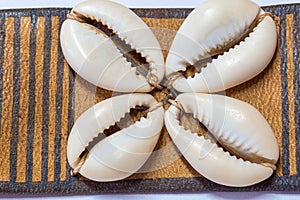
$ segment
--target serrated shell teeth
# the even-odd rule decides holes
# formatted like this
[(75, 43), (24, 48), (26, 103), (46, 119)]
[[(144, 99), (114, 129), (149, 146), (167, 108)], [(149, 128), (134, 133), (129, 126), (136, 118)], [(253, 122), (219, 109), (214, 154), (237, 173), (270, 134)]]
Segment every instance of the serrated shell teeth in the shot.
[[(252, 31), (251, 29), (254, 22), (258, 21), (260, 15), (264, 15), (264, 11), (257, 5), (251, 1), (229, 0), (225, 1), (213, 0), (208, 0), (192, 11), (181, 26), (175, 37), (166, 60), (166, 75), (181, 71), (185, 71), (187, 66), (182, 63), (188, 63), (195, 64), (199, 57), (211, 57), (225, 52), (225, 54), (214, 59), (212, 63), (208, 64), (206, 68), (199, 72), (193, 77), (186, 78), (181, 77), (173, 82), (173, 87), (180, 92), (193, 92), (212, 93), (225, 90), (232, 87), (249, 80), (257, 75), (267, 67), (273, 56), (276, 48), (277, 40), (276, 24), (271, 17), (267, 15)], [(252, 32), (242, 41), (245, 34), (248, 34), (249, 28)]]
[[(209, 140), (202, 137), (196, 136), (189, 131), (180, 126), (177, 117), (181, 111), (173, 105), (165, 112), (165, 125), (173, 141), (186, 159), (200, 174), (213, 181), (223, 185), (240, 187), (254, 184), (266, 179), (273, 173), (273, 169), (266, 166), (266, 162), (271, 166), (275, 166), (279, 156), (279, 151), (277, 141), (271, 128), (263, 116), (253, 107), (246, 103), (232, 98), (219, 95), (187, 93), (178, 96), (176, 100), (182, 107), (184, 112), (191, 111), (196, 117), (198, 113), (203, 113), (202, 122), (214, 136), (223, 147), (221, 148), (214, 144)], [(239, 154), (237, 158), (236, 154), (232, 156), (228, 152), (224, 152), (224, 149), (234, 150), (231, 152)], [(207, 125), (207, 121), (211, 122), (214, 129), (210, 129)]]
[[(96, 27), (75, 20), (67, 19), (62, 26), (60, 35), (62, 50), (67, 61), (72, 68), (81, 76), (88, 81), (96, 85), (109, 90), (123, 92), (150, 92), (154, 87), (149, 83), (145, 77), (137, 76), (129, 70), (127, 65), (123, 58), (123, 56), (114, 43), (113, 38), (109, 38), (100, 31), (95, 31)], [(164, 60), (160, 45), (150, 28), (133, 12), (129, 9), (115, 2), (104, 0), (88, 0), (77, 5), (73, 8), (72, 13), (76, 13), (101, 22), (109, 28), (134, 49), (138, 49), (145, 57), (149, 57), (154, 64), (153, 68), (157, 69), (156, 77), (160, 83), (164, 75)], [(103, 41), (102, 43), (98, 41)]]
[[(277, 40), (276, 26), (272, 18), (255, 4), (247, 0), (212, 0), (206, 1), (190, 13), (178, 31), (171, 46), (165, 63), (160, 45), (149, 27), (131, 10), (115, 2), (104, 0), (87, 0), (75, 6), (68, 18), (62, 25), (60, 39), (63, 53), (70, 66), (82, 77), (95, 85), (112, 91), (125, 92), (150, 92), (154, 87), (163, 88), (159, 84), (165, 75), (167, 89), (190, 93), (181, 94), (175, 100), (169, 101), (171, 105), (164, 114), (162, 103), (158, 103), (151, 95), (138, 93), (116, 96), (105, 100), (91, 107), (76, 120), (68, 139), (67, 154), (68, 162), (75, 172), (95, 181), (113, 181), (125, 178), (136, 172), (146, 161), (154, 149), (164, 122), (173, 141), (186, 159), (200, 174), (217, 183), (229, 186), (248, 186), (264, 180), (272, 174), (279, 155), (278, 144), (271, 128), (264, 117), (254, 108), (248, 104), (231, 98), (218, 95), (200, 94), (221, 91), (251, 79), (263, 70), (269, 63), (275, 51)], [(212, 135), (201, 136), (180, 124), (181, 112), (189, 113), (203, 124)], [(148, 106), (147, 116), (143, 115), (140, 120), (127, 126), (120, 125), (123, 118), (127, 118), (131, 108), (137, 106)], [(200, 62), (198, 73), (186, 78), (182, 76), (182, 72), (187, 70), (187, 66)], [(101, 135), (114, 126), (118, 126), (112, 135), (98, 139), (97, 135)], [(143, 61), (133, 59), (127, 50), (134, 50)], [(145, 60), (147, 64), (136, 66)], [(205, 60), (205, 67), (201, 61)], [(93, 23), (88, 24), (93, 19)]]
[(163, 118), (164, 114), (162, 106), (148, 113), (147, 118), (142, 117), (139, 121), (126, 128), (122, 129), (114, 134), (103, 139), (90, 149), (84, 161), (79, 165), (80, 156), (91, 141), (106, 128), (107, 128), (119, 121), (129, 110), (137, 105), (144, 105), (150, 107), (154, 106), (158, 103), (151, 95), (145, 94), (130, 94), (113, 97), (100, 102), (89, 109), (80, 116), (76, 121), (69, 136), (67, 148), (67, 153), (68, 161), (73, 169), (77, 169), (80, 174), (92, 180), (99, 181), (113, 181), (122, 179), (136, 172), (145, 162), (153, 151), (159, 137), (163, 124)]

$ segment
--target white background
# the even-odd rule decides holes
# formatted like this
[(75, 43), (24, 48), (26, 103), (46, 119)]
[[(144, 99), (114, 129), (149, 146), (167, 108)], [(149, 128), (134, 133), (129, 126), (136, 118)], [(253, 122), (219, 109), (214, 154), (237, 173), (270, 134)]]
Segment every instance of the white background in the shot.
[[(47, 197), (43, 197), (44, 200), (53, 200), (64, 199), (69, 200), (78, 199), (91, 200), (98, 199), (109, 200), (126, 199), (141, 200), (145, 199), (154, 200), (162, 199), (179, 200), (187, 200), (210, 199), (214, 200), (223, 199), (250, 199), (273, 200), (282, 199), (293, 200), (300, 199), (300, 193), (278, 193), (256, 192), (252, 193), (237, 192), (233, 193), (202, 193), (194, 194), (196, 193), (188, 194), (151, 194), (113, 195), (103, 195), (81, 196)], [(134, 8), (193, 8), (200, 4), (204, 0), (151, 0), (147, 1), (139, 0), (115, 0), (129, 7)], [(20, 8), (63, 7), (72, 7), (76, 4), (83, 0), (0, 0), (0, 9)], [(300, 3), (300, 0), (253, 0), (261, 6), (294, 3)], [(33, 198), (22, 198), (22, 195), (14, 196), (16, 198), (29, 199)], [(5, 199), (9, 197), (11, 200), (11, 197), (7, 196), (0, 196), (0, 199)]]

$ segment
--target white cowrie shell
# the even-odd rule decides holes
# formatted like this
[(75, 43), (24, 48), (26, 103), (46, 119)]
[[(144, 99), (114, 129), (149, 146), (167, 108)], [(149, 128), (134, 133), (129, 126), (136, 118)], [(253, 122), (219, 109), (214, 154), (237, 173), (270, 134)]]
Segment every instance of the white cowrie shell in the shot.
[[(177, 72), (186, 70), (186, 64), (191, 65), (204, 58), (212, 56), (216, 51), (218, 52), (222, 47), (239, 38), (244, 34), (258, 17), (265, 13), (254, 3), (247, 0), (226, 0), (222, 1), (216, 0), (208, 0), (191, 12), (182, 25), (177, 33), (170, 49), (166, 62), (166, 75), (167, 77)], [(173, 87), (179, 91), (184, 92), (199, 92), (210, 93), (224, 90), (233, 87), (250, 79), (257, 75), (264, 70), (271, 60), (275, 52), (277, 41), (276, 25), (271, 17), (265, 16), (263, 20), (257, 25), (245, 40), (236, 45), (228, 51), (214, 59), (204, 67), (193, 77), (186, 78), (182, 76), (173, 82)]]
[[(163, 120), (164, 112), (161, 106), (147, 114), (147, 118), (141, 118), (141, 120), (128, 127), (117, 132), (112, 135), (105, 138), (96, 144), (89, 152), (83, 164), (79, 170), (80, 174), (92, 180), (99, 181), (113, 181), (125, 178), (137, 171), (145, 162), (153, 151), (159, 137), (163, 124)], [(90, 108), (77, 119), (70, 133), (67, 146), (67, 157), (70, 165), (73, 169), (77, 167), (79, 157), (88, 145), (89, 142), (99, 133), (113, 125), (123, 117), (130, 109), (136, 106), (142, 106), (152, 107), (157, 105), (157, 101), (150, 95), (146, 94), (128, 94), (114, 97), (104, 100)]]
[(254, 156), (257, 163), (251, 162), (231, 155), (211, 141), (188, 130), (179, 124), (180, 109), (173, 105), (165, 112), (165, 121), (166, 127), (173, 141), (186, 159), (199, 173), (210, 180), (223, 185), (240, 187), (255, 184), (264, 180), (273, 174), (273, 168), (278, 159), (279, 151), (277, 141), (271, 128), (263, 116), (252, 106), (244, 102), (225, 96), (209, 94), (204, 94), (186, 93), (178, 96), (176, 100), (183, 110), (188, 113), (193, 113), (194, 118), (198, 119), (219, 141), (237, 152), (246, 155), (250, 158)]
[(94, 20), (100, 21), (114, 31), (117, 35), (145, 58), (149, 64), (149, 70), (148, 74), (150, 79), (154, 77), (151, 81), (136, 72), (136, 68), (131, 67), (131, 63), (126, 60), (111, 39), (100, 30), (95, 28), (88, 24), (71, 19), (67, 19), (62, 26), (60, 35), (62, 50), (67, 61), (72, 68), (82, 77), (92, 83), (98, 86), (112, 91), (129, 92), (150, 92), (154, 87), (148, 83), (152, 81), (157, 85), (162, 79), (164, 75), (164, 62), (161, 48), (156, 38), (150, 29), (134, 12), (120, 4), (111, 1), (103, 0), (87, 0), (75, 6), (71, 13), (79, 14)]

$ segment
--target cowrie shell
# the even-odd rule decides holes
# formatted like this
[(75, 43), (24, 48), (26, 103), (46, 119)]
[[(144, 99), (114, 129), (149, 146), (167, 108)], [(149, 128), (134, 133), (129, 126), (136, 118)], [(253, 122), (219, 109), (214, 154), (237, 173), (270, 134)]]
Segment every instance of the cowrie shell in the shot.
[[(80, 165), (78, 171), (80, 174), (92, 180), (99, 181), (113, 181), (125, 178), (137, 171), (145, 162), (153, 151), (159, 137), (163, 124), (163, 120), (164, 112), (162, 106), (148, 113), (146, 118), (142, 118), (130, 126), (119, 131), (105, 138), (97, 143), (88, 153), (85, 160)], [(157, 105), (157, 101), (150, 95), (146, 94), (130, 94), (113, 97), (105, 100), (93, 106), (83, 113), (76, 121), (70, 133), (67, 146), (67, 156), (70, 166), (74, 169), (78, 168), (82, 152), (86, 149), (88, 145), (97, 135), (117, 122), (132, 108), (136, 106), (142, 106), (152, 107)]]
[[(197, 73), (192, 77), (186, 78), (182, 76), (177, 79), (173, 82), (173, 87), (180, 92), (194, 92), (211, 93), (221, 91), (233, 87), (246, 81), (258, 75), (270, 62), (276, 49), (277, 39), (276, 25), (270, 16), (264, 16), (264, 11), (257, 5), (251, 1), (229, 0), (221, 1), (217, 0), (206, 1), (190, 13), (178, 31), (170, 49), (166, 62), (166, 76), (168, 77), (177, 72), (186, 70), (187, 65), (193, 65), (199, 60), (212, 57), (211, 61)], [(258, 23), (246, 38), (239, 43), (234, 40), (240, 40), (251, 26), (255, 25), (256, 21)], [(222, 48), (232, 45), (228, 51)], [(212, 56), (222, 53), (216, 59)], [(259, 17), (263, 17), (260, 22)]]
[(274, 168), (279, 156), (279, 151), (277, 141), (270, 126), (263, 116), (252, 106), (244, 102), (225, 96), (210, 94), (185, 93), (178, 96), (176, 100), (182, 110), (187, 113), (192, 113), (194, 118), (200, 121), (221, 144), (235, 153), (242, 157), (244, 156), (248, 159), (238, 158), (222, 148), (210, 140), (191, 132), (180, 125), (180, 109), (173, 105), (165, 112), (165, 125), (173, 141), (186, 159), (201, 175), (217, 183), (228, 186), (234, 186), (238, 187), (247, 186), (260, 182), (272, 175)]
[[(126, 7), (115, 2), (103, 0), (88, 0), (77, 5), (71, 10), (70, 19), (65, 20), (62, 26), (60, 35), (62, 50), (67, 61), (72, 68), (82, 77), (95, 85), (112, 91), (129, 92), (150, 92), (153, 88), (152, 83), (157, 84), (161, 81), (164, 75), (164, 62), (161, 48), (156, 38), (150, 29), (136, 14)], [(100, 22), (105, 25), (115, 33), (115, 37), (121, 38), (125, 43), (129, 45), (144, 57), (149, 65), (148, 78), (138, 74), (136, 68), (132, 68), (132, 63), (126, 59), (112, 40), (112, 38), (108, 36), (102, 31), (85, 22), (82, 18), (86, 18), (86, 20), (94, 20)], [(154, 80), (148, 80), (154, 77)]]
[[(158, 42), (148, 26), (129, 9), (117, 3), (104, 0), (88, 0), (74, 7), (68, 19), (63, 23), (61, 31), (61, 46), (66, 59), (72, 68), (86, 80), (105, 89), (123, 92), (148, 92), (155, 88), (163, 88), (175, 94), (179, 92), (202, 92), (206, 93), (219, 91), (232, 87), (250, 79), (258, 74), (268, 65), (275, 51), (277, 39), (275, 22), (255, 4), (246, 0), (208, 0), (193, 11), (184, 22), (176, 35), (167, 58), (165, 68), (161, 49)], [(171, 105), (164, 115), (163, 109), (151, 95), (137, 93), (118, 96), (103, 101), (95, 105), (82, 114), (75, 123), (68, 140), (67, 155), (69, 164), (75, 171), (92, 180), (99, 181), (113, 181), (125, 178), (136, 172), (146, 161), (156, 145), (164, 120), (170, 136), (190, 164), (202, 175), (219, 184), (239, 187), (252, 185), (268, 178), (272, 173), (278, 158), (278, 146), (272, 130), (262, 115), (250, 105), (228, 97), (195, 93), (181, 94), (176, 98), (177, 104)], [(87, 149), (96, 136), (120, 120), (132, 108), (140, 105), (155, 108), (148, 113), (147, 117), (97, 142), (91, 149)], [(109, 28), (113, 36), (119, 38), (143, 57), (150, 66), (146, 76), (140, 73), (127, 58), (116, 43), (105, 31), (95, 28), (94, 22), (101, 23)], [(179, 116), (182, 111), (191, 113), (208, 128), (221, 145), (232, 153), (226, 151), (213, 142), (188, 130), (181, 126)], [(190, 65), (211, 56), (213, 61), (192, 77), (185, 78), (180, 74)]]

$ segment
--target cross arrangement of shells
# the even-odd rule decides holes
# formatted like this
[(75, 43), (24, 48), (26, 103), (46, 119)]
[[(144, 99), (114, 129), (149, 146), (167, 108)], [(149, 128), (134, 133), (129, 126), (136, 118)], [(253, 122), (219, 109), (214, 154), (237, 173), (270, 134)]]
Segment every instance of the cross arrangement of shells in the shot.
[[(214, 93), (228, 89), (244, 82), (259, 74), (270, 62), (276, 49), (277, 39), (276, 26), (270, 13), (266, 13), (256, 4), (247, 0), (208, 0), (192, 11), (182, 24), (174, 39), (165, 62), (159, 43), (151, 30), (134, 12), (120, 4), (106, 0), (87, 0), (75, 6), (61, 28), (61, 45), (66, 60), (78, 75), (97, 86), (110, 90), (125, 93), (100, 102), (87, 110), (76, 120), (68, 139), (67, 153), (68, 161), (74, 172), (95, 181), (114, 181), (126, 178), (135, 172), (146, 162), (156, 145), (162, 128), (164, 124), (174, 143), (190, 165), (202, 175), (210, 180), (223, 185), (240, 187), (255, 184), (268, 178), (276, 168), (279, 152), (277, 141), (270, 126), (264, 117), (252, 106), (239, 100)], [(187, 113), (205, 125), (211, 135), (209, 138), (194, 133), (183, 126), (181, 122), (182, 115)], [(133, 110), (140, 113), (139, 119), (123, 126), (117, 123)], [(161, 103), (150, 94), (153, 89), (164, 90), (166, 94)]]

